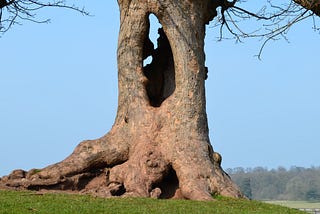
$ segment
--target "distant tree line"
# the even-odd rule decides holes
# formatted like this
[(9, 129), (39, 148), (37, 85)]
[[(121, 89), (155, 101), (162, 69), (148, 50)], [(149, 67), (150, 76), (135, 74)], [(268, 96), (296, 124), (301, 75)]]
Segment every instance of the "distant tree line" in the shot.
[(316, 201), (320, 201), (320, 167), (316, 167), (306, 168), (294, 166), (289, 169), (282, 167), (278, 167), (278, 169), (273, 169), (269, 170), (263, 167), (249, 168), (245, 169), (241, 167), (226, 170), (231, 177), (241, 190), (248, 198), (256, 200), (297, 200)]

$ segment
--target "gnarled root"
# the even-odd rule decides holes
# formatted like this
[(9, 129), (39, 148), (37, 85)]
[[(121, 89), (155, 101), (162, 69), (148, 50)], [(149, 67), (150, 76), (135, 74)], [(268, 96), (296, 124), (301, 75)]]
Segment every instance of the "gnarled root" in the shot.
[[(159, 143), (146, 138), (140, 138), (136, 141), (132, 141), (129, 148), (119, 146), (115, 140), (113, 143), (107, 135), (100, 139), (92, 141), (85, 141), (79, 144), (72, 154), (63, 161), (40, 170), (34, 169), (27, 172), (22, 170), (15, 170), (8, 176), (3, 177), (0, 181), (0, 188), (19, 189), (55, 191), (69, 191), (92, 194), (103, 197), (110, 197), (114, 196), (131, 197), (176, 198), (182, 198), (196, 200), (213, 200), (212, 195), (219, 194), (231, 197), (242, 197), (242, 195), (230, 178), (220, 167), (221, 157), (218, 153), (213, 152), (212, 147), (200, 147), (206, 143), (198, 143), (196, 147), (180, 153), (178, 147), (173, 148), (172, 144), (168, 144), (164, 147)], [(203, 151), (198, 148), (210, 148)]]

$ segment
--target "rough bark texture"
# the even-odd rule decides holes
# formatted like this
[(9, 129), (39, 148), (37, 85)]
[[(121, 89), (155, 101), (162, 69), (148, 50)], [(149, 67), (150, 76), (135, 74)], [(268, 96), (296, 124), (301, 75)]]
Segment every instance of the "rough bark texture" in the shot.
[(318, 16), (320, 16), (320, 0), (294, 0), (294, 2), (300, 5), (308, 10), (310, 10), (316, 14)]
[[(117, 117), (113, 126), (108, 134), (99, 139), (80, 143), (71, 155), (63, 161), (40, 170), (31, 170), (27, 172), (20, 170), (15, 170), (11, 175), (3, 177), (0, 183), (7, 188), (23, 188), (35, 190), (47, 189), (52, 190), (70, 190), (96, 194), (100, 196), (134, 196), (164, 198), (182, 198), (198, 200), (212, 200), (212, 195), (217, 194), (234, 197), (242, 197), (238, 188), (220, 166), (221, 156), (213, 151), (209, 141), (205, 97), (205, 81), (206, 75), (204, 47), (205, 26), (215, 15), (215, 7), (210, 0), (118, 0), (121, 14), (120, 31), (118, 43), (118, 68), (119, 92)], [(149, 32), (149, 16), (152, 13), (158, 18), (163, 27), (159, 32), (158, 46), (155, 50), (148, 36)], [(153, 56), (153, 61), (143, 68), (143, 60), (148, 56)]]

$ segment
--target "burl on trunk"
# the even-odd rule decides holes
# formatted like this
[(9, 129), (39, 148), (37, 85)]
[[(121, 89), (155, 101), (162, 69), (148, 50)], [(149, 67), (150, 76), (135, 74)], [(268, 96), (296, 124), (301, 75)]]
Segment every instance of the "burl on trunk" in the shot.
[[(204, 47), (205, 26), (216, 14), (215, 9), (219, 5), (212, 0), (118, 0), (120, 11), (120, 31), (118, 43), (118, 69), (119, 91), (117, 116), (114, 124), (109, 133), (99, 139), (80, 143), (71, 155), (61, 162), (52, 165), (40, 170), (31, 170), (27, 172), (20, 170), (15, 170), (11, 175), (3, 177), (0, 182), (2, 186), (38, 190), (69, 190), (95, 194), (102, 196), (133, 196), (163, 198), (182, 198), (200, 200), (211, 200), (213, 195), (218, 194), (234, 197), (243, 197), (238, 188), (220, 166), (221, 156), (214, 151), (209, 141), (207, 119), (205, 105), (205, 83), (206, 75)], [(149, 39), (149, 14), (155, 14), (162, 26), (158, 31), (159, 35), (156, 49)], [(152, 62), (144, 67), (142, 62), (147, 56), (152, 56)]]

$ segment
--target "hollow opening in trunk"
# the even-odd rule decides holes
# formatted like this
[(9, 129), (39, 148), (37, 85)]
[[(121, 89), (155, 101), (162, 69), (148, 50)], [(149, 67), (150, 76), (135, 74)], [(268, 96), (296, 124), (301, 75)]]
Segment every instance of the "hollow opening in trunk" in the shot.
[(168, 175), (159, 183), (156, 185), (155, 186), (161, 189), (161, 194), (159, 198), (162, 199), (169, 199), (174, 197), (179, 187), (179, 182), (178, 178), (174, 169), (170, 168)]
[[(175, 76), (174, 61), (172, 51), (167, 37), (162, 27), (158, 28), (158, 33), (157, 46), (154, 50), (154, 45), (150, 39), (149, 34), (145, 40), (143, 49), (144, 51), (143, 57), (145, 61), (144, 62), (144, 74), (148, 80), (145, 86), (149, 100), (151, 106), (156, 107), (160, 107), (163, 101), (171, 95), (172, 95), (175, 89)], [(155, 22), (155, 20), (151, 20), (150, 22)], [(151, 14), (150, 16), (155, 17)], [(148, 64), (146, 63), (151, 62)]]

